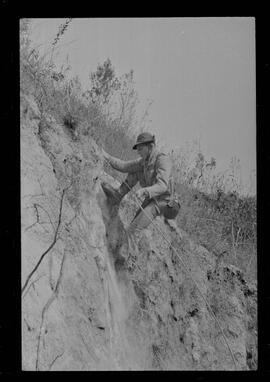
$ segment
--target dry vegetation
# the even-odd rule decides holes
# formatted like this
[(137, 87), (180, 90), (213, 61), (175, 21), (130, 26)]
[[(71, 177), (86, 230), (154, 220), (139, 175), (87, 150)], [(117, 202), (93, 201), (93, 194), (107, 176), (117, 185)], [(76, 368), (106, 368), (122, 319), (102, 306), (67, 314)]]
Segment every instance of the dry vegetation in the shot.
[[(150, 104), (146, 105), (143, 115), (138, 117), (137, 108), (139, 100), (136, 90), (132, 71), (117, 78), (111, 61), (108, 59), (90, 74), (88, 91), (84, 91), (78, 78), (68, 78), (69, 67), (68, 62), (62, 65), (61, 70), (57, 69), (53, 61), (53, 54), (61, 37), (72, 23), (72, 19), (68, 19), (66, 23), (60, 26), (57, 35), (52, 43), (50, 59), (40, 55), (37, 48), (33, 47), (29, 38), (29, 30), (30, 22), (26, 19), (22, 19), (20, 27), (20, 84), (21, 94), (34, 97), (42, 114), (51, 114), (61, 126), (65, 126), (74, 140), (83, 140), (85, 135), (89, 135), (108, 152), (123, 159), (132, 159), (135, 155), (131, 148), (136, 134), (147, 126), (147, 120)], [(214, 157), (207, 162), (198, 148), (192, 161), (187, 152), (179, 151), (170, 153), (172, 158), (176, 192), (180, 199), (182, 208), (177, 220), (178, 225), (184, 230), (188, 232), (195, 241), (209, 249), (220, 260), (237, 266), (243, 270), (248, 278), (256, 278), (257, 231), (256, 220), (256, 196), (242, 196), (237, 176), (234, 170), (235, 165), (232, 161), (232, 170), (229, 175), (222, 174), (211, 176), (216, 165)], [(106, 169), (109, 173), (121, 181), (121, 175), (110, 169)], [(230, 183), (228, 192), (228, 176)]]

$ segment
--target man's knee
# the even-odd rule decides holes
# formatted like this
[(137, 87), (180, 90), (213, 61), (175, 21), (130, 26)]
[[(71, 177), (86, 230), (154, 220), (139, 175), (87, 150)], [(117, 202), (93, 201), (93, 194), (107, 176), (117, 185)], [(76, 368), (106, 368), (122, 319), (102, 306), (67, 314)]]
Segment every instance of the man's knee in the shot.
[(154, 204), (152, 203), (145, 208), (140, 211), (140, 212), (130, 224), (127, 230), (130, 235), (138, 234), (143, 230), (147, 228), (158, 214)]

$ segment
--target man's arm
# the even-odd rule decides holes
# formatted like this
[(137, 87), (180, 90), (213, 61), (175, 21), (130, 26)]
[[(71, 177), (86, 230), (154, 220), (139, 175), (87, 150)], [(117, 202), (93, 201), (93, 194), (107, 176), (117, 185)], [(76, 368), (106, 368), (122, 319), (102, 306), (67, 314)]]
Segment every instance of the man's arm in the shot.
[(141, 167), (141, 158), (129, 161), (124, 161), (120, 159), (114, 157), (107, 153), (103, 150), (103, 154), (107, 162), (115, 169), (121, 172), (126, 173), (131, 173), (138, 172)]

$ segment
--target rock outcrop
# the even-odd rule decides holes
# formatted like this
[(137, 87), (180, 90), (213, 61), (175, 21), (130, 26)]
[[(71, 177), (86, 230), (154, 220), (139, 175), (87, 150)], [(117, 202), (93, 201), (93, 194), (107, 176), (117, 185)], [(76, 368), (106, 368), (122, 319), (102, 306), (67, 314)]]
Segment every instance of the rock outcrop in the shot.
[[(128, 270), (115, 270), (114, 263), (117, 246), (136, 208), (131, 196), (125, 196), (119, 211), (109, 205), (100, 185), (101, 180), (115, 181), (105, 174), (99, 148), (89, 136), (73, 136), (49, 116), (41, 115), (34, 101), (23, 96), (21, 100), (21, 199), (22, 263), (22, 370), (234, 370), (235, 366), (231, 354), (217, 323), (213, 318), (201, 295), (205, 296), (223, 330), (239, 370), (257, 369), (257, 312), (256, 285), (248, 284), (240, 270), (216, 261), (214, 256), (204, 248), (194, 244), (185, 233), (158, 218), (141, 236), (137, 242), (138, 255), (135, 268)], [(166, 236), (167, 242), (160, 233), (160, 229)], [(177, 248), (177, 255), (172, 247)]]

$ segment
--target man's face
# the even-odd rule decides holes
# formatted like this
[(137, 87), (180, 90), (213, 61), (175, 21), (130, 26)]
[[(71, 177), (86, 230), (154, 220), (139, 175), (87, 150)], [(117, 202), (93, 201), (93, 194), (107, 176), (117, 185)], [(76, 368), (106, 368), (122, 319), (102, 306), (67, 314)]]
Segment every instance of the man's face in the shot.
[(140, 156), (145, 160), (147, 157), (149, 153), (149, 146), (144, 144), (141, 144), (137, 146), (137, 151)]

